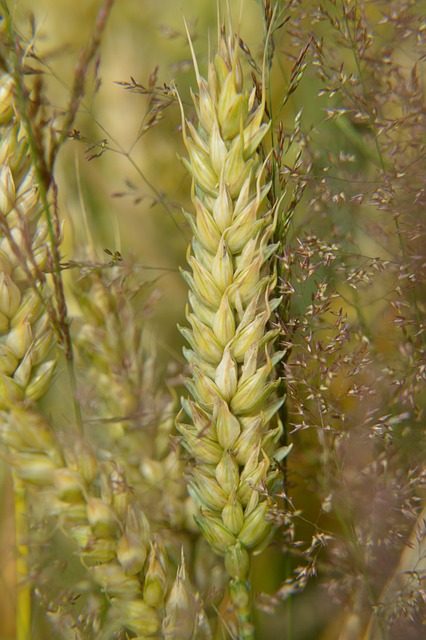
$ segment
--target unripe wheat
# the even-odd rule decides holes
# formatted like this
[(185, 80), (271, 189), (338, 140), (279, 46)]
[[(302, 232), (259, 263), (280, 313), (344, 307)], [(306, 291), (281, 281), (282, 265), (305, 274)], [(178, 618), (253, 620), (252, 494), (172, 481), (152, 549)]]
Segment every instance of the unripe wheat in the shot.
[(47, 239), (48, 230), (39, 198), (35, 171), (30, 159), (27, 139), (21, 128), (17, 113), (13, 79), (9, 73), (4, 73), (0, 80), (1, 109), (0, 120), (0, 157), (1, 161), (0, 180), (0, 398), (0, 408), (6, 409), (21, 401), (38, 399), (47, 391), (56, 360), (46, 360), (53, 342), (53, 336), (45, 302), (46, 291), (41, 274), (46, 266), (48, 255)]
[(240, 609), (240, 637), (251, 637), (244, 592), (249, 569), (249, 551), (258, 549), (267, 536), (271, 526), (266, 517), (269, 505), (267, 492), (278, 476), (272, 460), (282, 430), (280, 423), (272, 429), (271, 420), (283, 402), (273, 396), (278, 384), (273, 372), (282, 355), (272, 350), (277, 333), (267, 327), (272, 311), (279, 301), (271, 298), (277, 280), (270, 260), (276, 248), (271, 242), (274, 226), (273, 213), (261, 208), (270, 185), (262, 185), (263, 164), (256, 150), (269, 129), (269, 123), (264, 123), (264, 104), (255, 105), (255, 90), (250, 93), (244, 90), (236, 37), (226, 37), (222, 31), (216, 56), (209, 66), (207, 81), (200, 76), (194, 56), (198, 93), (193, 98), (199, 121), (198, 131), (188, 122), (183, 125), (184, 137), (190, 160), (183, 161), (193, 179), (193, 200), (196, 216), (186, 215), (194, 235), (187, 259), (192, 271), (182, 273), (190, 289), (187, 318), (192, 328), (180, 329), (191, 348), (183, 351), (191, 366), (192, 375), (186, 384), (193, 398), (182, 402), (190, 424), (180, 417), (178, 428), (182, 435), (182, 442), (194, 461), (189, 489), (199, 506), (198, 525), (211, 546), (225, 558), (226, 567), (232, 579), (231, 585), (236, 609)]

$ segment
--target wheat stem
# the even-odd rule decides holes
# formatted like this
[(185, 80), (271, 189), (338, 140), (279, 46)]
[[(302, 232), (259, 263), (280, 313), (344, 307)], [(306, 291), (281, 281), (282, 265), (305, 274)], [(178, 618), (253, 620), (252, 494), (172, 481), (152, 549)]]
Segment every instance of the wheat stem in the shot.
[(16, 473), (13, 473), (14, 507), (15, 506), (15, 532), (17, 556), (16, 565), (17, 587), (16, 640), (28, 640), (31, 636), (31, 586), (28, 577), (28, 526), (27, 517), (28, 517), (25, 485)]
[(252, 618), (250, 598), (250, 585), (248, 581), (235, 580), (231, 580), (230, 585), (230, 592), (238, 624), (239, 640), (254, 640), (254, 627), (252, 623)]

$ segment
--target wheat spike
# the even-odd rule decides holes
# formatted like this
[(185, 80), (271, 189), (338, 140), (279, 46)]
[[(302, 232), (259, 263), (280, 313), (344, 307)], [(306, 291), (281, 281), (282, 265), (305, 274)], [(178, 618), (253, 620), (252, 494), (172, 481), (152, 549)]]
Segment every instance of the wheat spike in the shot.
[(193, 180), (192, 198), (196, 215), (186, 214), (194, 235), (187, 259), (192, 270), (182, 273), (190, 289), (187, 317), (191, 327), (180, 329), (191, 347), (184, 352), (193, 373), (187, 383), (192, 399), (182, 402), (188, 421), (180, 415), (178, 428), (182, 436), (182, 442), (194, 461), (189, 489), (199, 506), (198, 525), (211, 546), (225, 558), (225, 565), (232, 579), (231, 590), (240, 612), (240, 637), (251, 637), (251, 626), (247, 619), (246, 584), (250, 565), (249, 552), (262, 546), (271, 528), (266, 516), (270, 503), (267, 493), (274, 483), (278, 472), (272, 460), (282, 429), (279, 422), (272, 428), (272, 418), (283, 402), (273, 397), (278, 384), (273, 370), (283, 354), (274, 353), (273, 346), (277, 333), (267, 327), (273, 309), (278, 302), (272, 298), (277, 276), (270, 261), (275, 248), (271, 241), (274, 228), (273, 213), (262, 206), (270, 185), (262, 182), (263, 165), (257, 150), (269, 127), (264, 121), (264, 104), (255, 105), (255, 92), (248, 93), (244, 88), (236, 38), (221, 31), (217, 55), (209, 65), (208, 81), (201, 77), (194, 57), (198, 88), (193, 98), (199, 122), (198, 131), (188, 122), (183, 123), (184, 141), (190, 158), (183, 161)]

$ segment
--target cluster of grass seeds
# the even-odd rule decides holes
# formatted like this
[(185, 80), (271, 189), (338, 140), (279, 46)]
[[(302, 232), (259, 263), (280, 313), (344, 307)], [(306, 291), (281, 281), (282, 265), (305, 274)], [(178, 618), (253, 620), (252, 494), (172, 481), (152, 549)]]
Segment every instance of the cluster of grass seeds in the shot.
[[(313, 12), (303, 3), (292, 7), (281, 34), (276, 32), (274, 58), (290, 56), (292, 67), (296, 69), (303, 51), (311, 86), (302, 83), (294, 98), (294, 128), (276, 126), (276, 140), (283, 139), (287, 155), (276, 154), (272, 171), (288, 194), (284, 216), (292, 215), (278, 269), (286, 311), (277, 319), (282, 325), (282, 343), (289, 351), (284, 363), (288, 400), (288, 427), (295, 446), (287, 467), (289, 510), (281, 514), (282, 523), (293, 522), (294, 539), (283, 538), (283, 548), (292, 552), (294, 569), (278, 593), (278, 597), (289, 598), (317, 574), (344, 612), (338, 623), (326, 624), (333, 611), (330, 601), (324, 605), (325, 617), (310, 622), (312, 630), (327, 626), (332, 637), (401, 637), (417, 637), (423, 633), (424, 601), (424, 534), (422, 508), (425, 439), (424, 422), (424, 267), (424, 144), (425, 129), (421, 9), (412, 3), (367, 3), (319, 2)], [(317, 110), (303, 104), (303, 94), (316, 92)], [(311, 490), (312, 500), (302, 501), (306, 486)], [(303, 595), (293, 599), (294, 608), (303, 605)], [(304, 194), (293, 212), (294, 195)], [(302, 632), (294, 618), (294, 637)]]

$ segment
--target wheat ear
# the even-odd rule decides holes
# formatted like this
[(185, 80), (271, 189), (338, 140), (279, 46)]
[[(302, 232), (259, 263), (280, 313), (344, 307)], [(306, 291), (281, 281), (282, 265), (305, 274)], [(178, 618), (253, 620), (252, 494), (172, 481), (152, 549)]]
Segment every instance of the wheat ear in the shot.
[(180, 329), (190, 346), (184, 352), (193, 372), (186, 384), (193, 398), (183, 401), (183, 408), (189, 419), (188, 424), (180, 415), (178, 428), (182, 436), (182, 442), (194, 461), (189, 489), (199, 506), (197, 524), (214, 550), (225, 557), (225, 566), (231, 578), (230, 588), (239, 622), (240, 638), (251, 638), (253, 633), (250, 617), (248, 578), (251, 551), (259, 549), (272, 527), (266, 515), (271, 504), (267, 493), (278, 474), (272, 459), (283, 428), (278, 424), (273, 428), (270, 422), (283, 402), (273, 396), (278, 384), (273, 369), (283, 355), (272, 350), (278, 332), (267, 328), (271, 313), (280, 300), (271, 299), (277, 278), (270, 262), (276, 248), (271, 242), (274, 225), (273, 215), (262, 206), (270, 186), (262, 183), (263, 166), (257, 150), (269, 128), (269, 123), (264, 123), (264, 104), (255, 105), (255, 89), (249, 93), (244, 90), (236, 37), (227, 37), (222, 30), (216, 56), (209, 65), (207, 81), (200, 76), (194, 54), (198, 93), (193, 98), (199, 122), (198, 131), (188, 122), (183, 122), (184, 141), (190, 158), (183, 161), (193, 180), (192, 199), (196, 215), (186, 214), (194, 235), (187, 259), (192, 271), (182, 273), (190, 289), (187, 317), (191, 327)]
[(10, 75), (4, 74), (0, 80), (1, 107), (0, 124), (1, 134), (0, 153), (0, 336), (0, 408), (5, 409), (20, 402), (38, 400), (48, 389), (56, 359), (46, 360), (53, 342), (53, 336), (46, 305), (46, 290), (43, 284), (43, 274), (48, 258), (47, 238), (48, 234), (47, 224), (43, 218), (43, 209), (39, 201), (34, 168), (29, 158), (28, 143), (20, 127), (19, 119), (15, 113), (14, 82)]
[(91, 450), (80, 441), (73, 449), (64, 449), (46, 419), (34, 411), (16, 409), (1, 415), (0, 437), (10, 450), (8, 460), (25, 487), (36, 488), (38, 499), (47, 515), (53, 517), (64, 532), (74, 540), (79, 558), (105, 597), (103, 610), (95, 617), (92, 631), (99, 640), (106, 640), (125, 630), (134, 634), (139, 638), (180, 638), (184, 640), (209, 637), (208, 629), (200, 600), (185, 576), (184, 558), (173, 582), (167, 552), (160, 535), (154, 535), (134, 491), (127, 483), (124, 472), (115, 462), (99, 462)]
[(149, 313), (156, 296), (155, 290), (137, 308), (134, 302), (137, 292), (139, 300), (148, 288), (146, 283), (136, 284), (131, 264), (124, 261), (110, 269), (91, 269), (83, 276), (78, 277), (74, 285), (74, 293), (81, 310), (81, 316), (74, 321), (74, 344), (81, 366), (80, 378), (90, 393), (90, 404), (86, 413), (90, 418), (103, 423), (96, 443), (125, 468), (128, 481), (140, 495), (144, 509), (150, 521), (163, 529), (183, 529), (186, 518), (185, 503), (188, 499), (183, 478), (183, 463), (177, 447), (170, 448), (170, 436), (175, 435), (175, 421), (177, 398), (159, 388), (155, 342), (139, 318)]
[[(0, 77), (0, 410), (10, 410), (18, 404), (28, 404), (41, 398), (49, 387), (55, 364), (55, 358), (48, 359), (54, 340), (47, 309), (46, 300), (49, 294), (45, 284), (44, 272), (48, 258), (48, 230), (39, 196), (35, 169), (30, 157), (28, 140), (22, 127), (17, 106), (16, 87), (13, 75), (6, 70)], [(24, 640), (30, 636), (31, 599), (26, 560), (28, 554), (25, 489), (15, 473), (14, 478), (15, 518), (18, 555), (17, 562), (18, 593), (17, 598), (17, 639)]]
[[(15, 409), (0, 415), (0, 438), (8, 447), (10, 452), (8, 460), (20, 481), (29, 489), (36, 489), (44, 513), (54, 518), (59, 526), (76, 543), (78, 556), (94, 582), (105, 596), (102, 609), (96, 616), (88, 615), (88, 625), (92, 619), (90, 633), (99, 640), (108, 640), (119, 633), (132, 632), (138, 638), (177, 638), (181, 640), (206, 639), (211, 637), (201, 601), (186, 577), (184, 557), (174, 580), (170, 569), (167, 551), (160, 535), (154, 534), (133, 488), (128, 485), (124, 472), (116, 462), (100, 462), (89, 448), (80, 441), (71, 449), (63, 449), (47, 420), (34, 411)], [(53, 609), (50, 616), (56, 621)]]
[(64, 451), (47, 421), (39, 414), (33, 411), (14, 410), (2, 419), (1, 437), (10, 450), (9, 461), (16, 474), (27, 487), (37, 487), (39, 497), (47, 514), (54, 517), (60, 526), (77, 544), (78, 554), (95, 582), (107, 596), (108, 602), (102, 628), (97, 637), (104, 638), (123, 627), (142, 635), (157, 634), (161, 628), (161, 617), (157, 610), (162, 607), (169, 577), (165, 550), (158, 543), (153, 541), (147, 520), (135, 501), (122, 473), (116, 466), (99, 463), (88, 448), (79, 443), (74, 451)]

